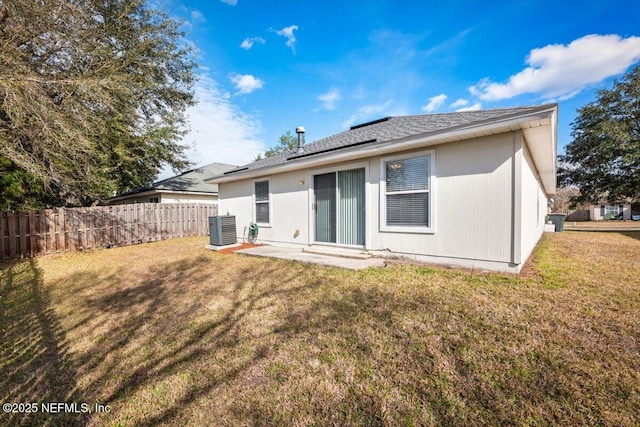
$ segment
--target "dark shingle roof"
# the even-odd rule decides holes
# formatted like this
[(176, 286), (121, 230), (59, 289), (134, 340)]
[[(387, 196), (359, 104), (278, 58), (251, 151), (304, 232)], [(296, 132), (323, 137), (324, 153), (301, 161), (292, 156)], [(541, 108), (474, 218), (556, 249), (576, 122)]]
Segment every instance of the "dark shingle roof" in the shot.
[(534, 106), (448, 113), (424, 115), (417, 115), (389, 117), (360, 125), (351, 127), (350, 129), (305, 145), (303, 156), (296, 156), (295, 151), (290, 151), (256, 161), (226, 172), (225, 175), (279, 165), (294, 160), (299, 157), (308, 157), (313, 155), (360, 145), (398, 140), (404, 138), (417, 135), (435, 133), (473, 125), (479, 125), (505, 119), (524, 114), (548, 109), (551, 105)]
[(218, 189), (216, 184), (213, 188), (211, 184), (206, 184), (203, 180), (211, 176), (221, 174), (238, 166), (219, 163), (212, 163), (183, 173), (179, 175), (156, 182), (151, 186), (155, 189), (161, 190), (180, 191), (207, 192), (212, 192), (217, 193)]
[(208, 178), (214, 175), (218, 175), (232, 169), (237, 168), (237, 166), (233, 165), (218, 163), (212, 163), (182, 173), (178, 175), (162, 180), (156, 182), (148, 186), (135, 189), (119, 196), (120, 197), (151, 190), (157, 190), (183, 192), (193, 192), (218, 193), (218, 185), (205, 183), (204, 179)]

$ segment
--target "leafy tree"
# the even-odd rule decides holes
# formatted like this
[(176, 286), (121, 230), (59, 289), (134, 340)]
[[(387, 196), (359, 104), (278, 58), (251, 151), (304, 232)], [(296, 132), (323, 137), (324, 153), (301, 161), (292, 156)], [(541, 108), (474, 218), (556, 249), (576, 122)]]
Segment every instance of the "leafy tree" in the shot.
[[(264, 153), (264, 158), (271, 157), (275, 156), (277, 154), (294, 150), (297, 148), (297, 136), (293, 136), (290, 131), (287, 131), (282, 135), (280, 137), (277, 145), (270, 148)], [(258, 154), (255, 160), (259, 160), (263, 158), (263, 154)]]
[(41, 207), (39, 203), (33, 201), (34, 194), (39, 194), (42, 190), (30, 175), (23, 170), (19, 169), (7, 158), (0, 156), (0, 193), (3, 197), (0, 197), (0, 211), (8, 210), (20, 206), (34, 208)]
[(560, 157), (560, 165), (559, 176), (560, 184), (565, 186), (574, 185), (580, 189), (580, 195), (575, 198), (576, 202), (596, 202), (605, 197), (610, 203), (618, 203), (627, 198), (636, 199), (640, 198), (640, 64), (626, 74), (621, 81), (615, 81), (612, 90), (605, 89), (598, 91), (596, 101), (588, 104), (578, 110), (579, 115), (572, 125), (572, 134), (573, 140), (566, 148), (566, 155)]
[(551, 208), (553, 212), (566, 212), (570, 209), (575, 208), (582, 208), (582, 206), (576, 206), (573, 201), (579, 196), (579, 190), (574, 187), (561, 187), (557, 189), (556, 193), (553, 197), (553, 200)]
[(186, 130), (185, 109), (194, 103), (192, 88), (195, 81), (193, 51), (187, 44), (177, 22), (171, 19), (163, 12), (147, 8), (143, 0), (0, 0), (0, 186), (3, 190), (0, 206), (25, 207), (39, 205), (88, 205), (153, 181), (162, 166), (169, 164), (176, 172), (189, 166), (184, 153), (186, 147), (179, 143)]

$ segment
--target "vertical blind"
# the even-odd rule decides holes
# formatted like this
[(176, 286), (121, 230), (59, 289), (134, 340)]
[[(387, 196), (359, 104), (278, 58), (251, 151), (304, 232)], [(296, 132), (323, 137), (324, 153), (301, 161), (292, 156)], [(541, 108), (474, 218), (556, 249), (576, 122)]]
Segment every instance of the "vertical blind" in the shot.
[(365, 245), (365, 231), (364, 227), (365, 219), (365, 169), (355, 169), (318, 175), (314, 176), (314, 182), (316, 218), (316, 228), (315, 241), (320, 242), (335, 243), (351, 245)]
[(337, 227), (336, 220), (336, 176), (334, 172), (328, 174), (316, 175), (314, 178), (314, 187), (316, 200), (316, 241), (321, 242), (336, 243), (336, 231)]
[(356, 170), (340, 171), (338, 175), (340, 200), (339, 205), (339, 220), (340, 224), (339, 243), (353, 245), (364, 245), (364, 231), (365, 209), (364, 202), (365, 180), (364, 169), (354, 169)]
[(429, 227), (430, 223), (429, 214), (429, 199), (430, 183), (429, 156), (422, 156), (413, 158), (385, 161), (386, 196), (386, 226), (422, 226)]

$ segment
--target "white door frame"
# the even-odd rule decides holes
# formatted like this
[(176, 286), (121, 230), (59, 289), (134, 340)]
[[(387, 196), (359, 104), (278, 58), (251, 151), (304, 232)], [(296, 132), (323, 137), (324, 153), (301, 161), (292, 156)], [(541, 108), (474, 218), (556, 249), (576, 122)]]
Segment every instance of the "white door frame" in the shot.
[[(361, 162), (351, 163), (309, 170), (309, 204), (308, 208), (310, 213), (309, 218), (309, 241), (311, 245), (315, 244), (353, 248), (361, 249), (366, 247), (369, 241), (369, 216), (368, 212), (369, 202), (369, 161), (359, 161)], [(354, 169), (364, 169), (364, 179), (365, 183), (364, 194), (364, 204), (365, 208), (364, 223), (364, 245), (350, 245), (337, 243), (317, 242), (315, 234), (316, 218), (316, 212), (314, 208), (315, 196), (314, 179), (315, 175), (320, 175), (330, 173), (335, 173)], [(336, 209), (338, 209), (339, 197), (339, 188), (336, 188), (336, 199), (337, 197)], [(339, 215), (336, 215), (336, 227), (339, 227)], [(336, 187), (338, 187), (338, 178), (336, 175)], [(338, 234), (339, 229), (335, 230)]]

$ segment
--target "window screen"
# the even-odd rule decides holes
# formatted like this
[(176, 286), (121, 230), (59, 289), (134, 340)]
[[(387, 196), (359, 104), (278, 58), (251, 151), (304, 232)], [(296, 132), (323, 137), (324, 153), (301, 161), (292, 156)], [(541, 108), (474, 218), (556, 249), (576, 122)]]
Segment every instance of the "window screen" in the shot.
[(268, 201), (269, 199), (269, 181), (263, 181), (259, 182), (255, 182), (255, 191), (256, 201)]
[(255, 221), (257, 223), (270, 223), (269, 206), (269, 181), (261, 181), (259, 182), (255, 182), (255, 210), (256, 214)]
[(429, 193), (419, 193), (415, 194), (405, 194), (387, 195), (387, 226), (429, 226), (429, 219), (428, 215), (429, 211)]
[(385, 166), (386, 194), (386, 226), (417, 226), (430, 227), (429, 211), (430, 192), (430, 172), (429, 168), (430, 160), (429, 155), (411, 158), (386, 161)]
[(428, 190), (429, 170), (429, 157), (418, 157), (414, 158), (386, 162), (386, 192), (413, 191)]

